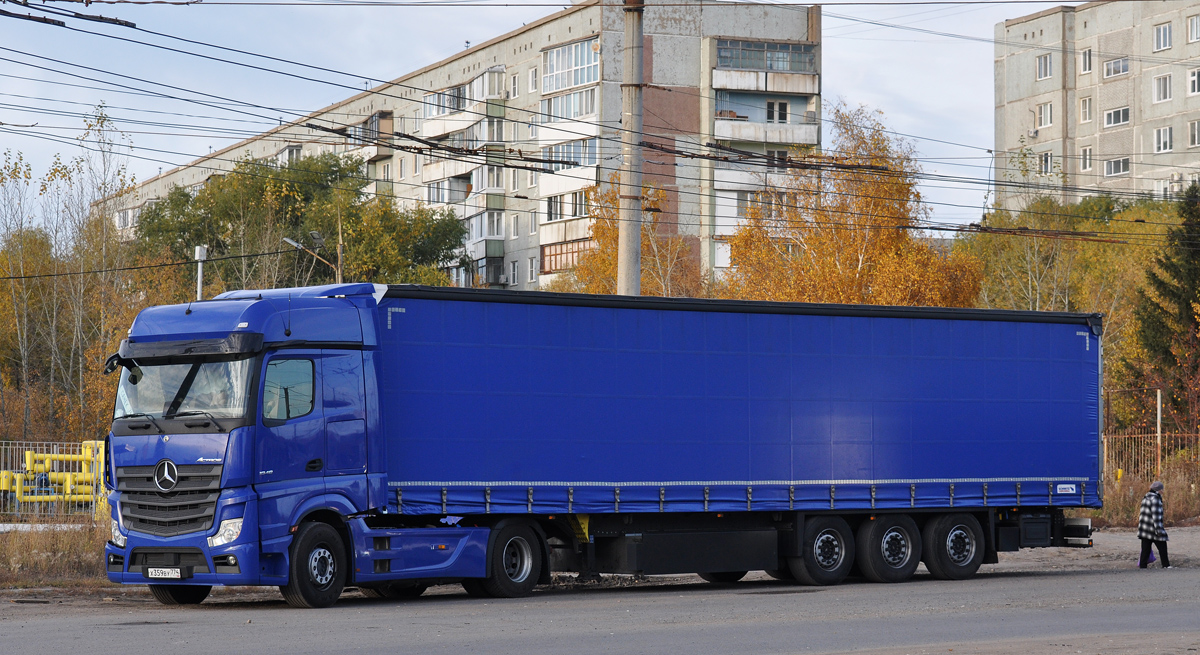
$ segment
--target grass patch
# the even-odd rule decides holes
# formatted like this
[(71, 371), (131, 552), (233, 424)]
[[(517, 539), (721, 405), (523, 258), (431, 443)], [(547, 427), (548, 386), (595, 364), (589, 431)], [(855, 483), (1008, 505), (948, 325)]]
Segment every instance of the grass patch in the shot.
[[(109, 536), (108, 521), (101, 523), (93, 522), (90, 517), (65, 517), (60, 519), (29, 521), (30, 530), (0, 533), (0, 587), (19, 588), (68, 585), (94, 587), (108, 584), (104, 564), (104, 545)], [(57, 528), (68, 524), (68, 529)]]
[[(1182, 455), (1163, 461), (1163, 472), (1160, 478), (1164, 484), (1163, 496), (1165, 508), (1164, 521), (1168, 527), (1179, 524), (1192, 524), (1200, 513), (1200, 466)], [(1105, 480), (1103, 509), (1075, 511), (1074, 515), (1092, 518), (1098, 527), (1137, 527), (1141, 501), (1153, 480), (1125, 474), (1119, 481), (1113, 474)]]

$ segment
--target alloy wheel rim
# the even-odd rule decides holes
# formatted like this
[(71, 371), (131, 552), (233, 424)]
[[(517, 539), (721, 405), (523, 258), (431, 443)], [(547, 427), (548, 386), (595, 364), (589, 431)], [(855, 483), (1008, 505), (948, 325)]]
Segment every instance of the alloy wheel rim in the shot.
[(826, 529), (817, 535), (814, 541), (813, 553), (816, 564), (823, 570), (830, 571), (837, 569), (844, 557), (844, 551), (840, 534), (832, 529)]
[(310, 554), (308, 561), (309, 574), (312, 581), (323, 590), (331, 584), (336, 574), (336, 564), (332, 552), (324, 547), (317, 547)]
[(518, 536), (510, 539), (505, 545), (503, 552), (503, 567), (506, 575), (512, 582), (521, 583), (527, 579), (532, 571), (532, 549), (527, 540)]
[(975, 540), (971, 531), (967, 526), (959, 524), (953, 527), (949, 532), (946, 539), (946, 552), (949, 559), (954, 565), (963, 566), (973, 559), (976, 547)]
[(881, 554), (885, 563), (892, 568), (901, 568), (909, 561), (911, 550), (907, 532), (898, 527), (893, 527), (886, 531), (881, 541)]

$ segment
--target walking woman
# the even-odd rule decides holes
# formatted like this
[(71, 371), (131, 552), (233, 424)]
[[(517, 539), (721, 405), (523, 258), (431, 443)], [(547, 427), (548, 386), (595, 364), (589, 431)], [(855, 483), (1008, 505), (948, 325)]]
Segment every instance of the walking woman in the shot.
[(1164, 487), (1162, 481), (1154, 481), (1150, 487), (1150, 491), (1146, 493), (1141, 503), (1138, 528), (1138, 537), (1141, 541), (1141, 553), (1139, 561), (1139, 568), (1147, 569), (1152, 543), (1157, 549), (1159, 558), (1164, 569), (1170, 568), (1167, 546), (1168, 537), (1164, 525), (1164, 505), (1161, 493)]

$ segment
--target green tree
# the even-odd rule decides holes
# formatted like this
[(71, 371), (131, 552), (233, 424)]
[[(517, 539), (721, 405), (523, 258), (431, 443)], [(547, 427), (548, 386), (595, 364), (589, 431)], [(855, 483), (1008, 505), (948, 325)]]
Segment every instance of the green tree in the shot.
[(1200, 186), (1192, 184), (1176, 204), (1181, 224), (1168, 230), (1166, 245), (1145, 271), (1145, 286), (1138, 294), (1134, 314), (1137, 324), (1136, 339), (1139, 352), (1130, 365), (1134, 379), (1140, 378), (1144, 386), (1163, 387), (1167, 418), (1181, 430), (1192, 431), (1200, 427), (1200, 321), (1200, 309)]

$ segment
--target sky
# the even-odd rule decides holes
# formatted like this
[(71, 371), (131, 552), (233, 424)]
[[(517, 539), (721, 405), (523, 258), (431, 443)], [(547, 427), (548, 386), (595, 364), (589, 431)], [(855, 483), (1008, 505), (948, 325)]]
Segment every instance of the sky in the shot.
[[(255, 63), (337, 83), (325, 84), (240, 67), (101, 36), (0, 16), (0, 147), (0, 151), (19, 151), (40, 175), (59, 153), (66, 159), (79, 153), (70, 141), (82, 130), (83, 114), (102, 101), (137, 148), (128, 166), (140, 180), (236, 141), (210, 132), (198, 135), (195, 126), (257, 133), (285, 120), (339, 101), (364, 88), (364, 79), (390, 80), (454, 54), (468, 43), (480, 43), (554, 11), (556, 7), (405, 7), (173, 5), (73, 4), (52, 1), (49, 5), (131, 21), (143, 29), (353, 73), (345, 76), (266, 62), (102, 23), (67, 21), (74, 28)], [(845, 16), (979, 38), (992, 38), (995, 23), (1061, 4), (996, 4), (961, 5), (829, 6), (823, 10), (822, 94), (825, 101), (865, 105), (883, 112), (888, 128), (911, 137), (926, 172), (988, 180), (993, 140), (993, 46), (989, 43), (848, 21)], [(987, 185), (937, 181), (921, 183), (934, 220), (958, 223), (977, 221), (987, 200)], [(132, 93), (96, 80), (192, 98), (205, 104)], [(206, 97), (166, 90), (130, 77), (210, 94)], [(230, 111), (224, 99), (246, 101), (261, 106)], [(30, 11), (8, 2), (1, 9), (23, 14)], [(167, 125), (138, 125), (133, 120)]]

